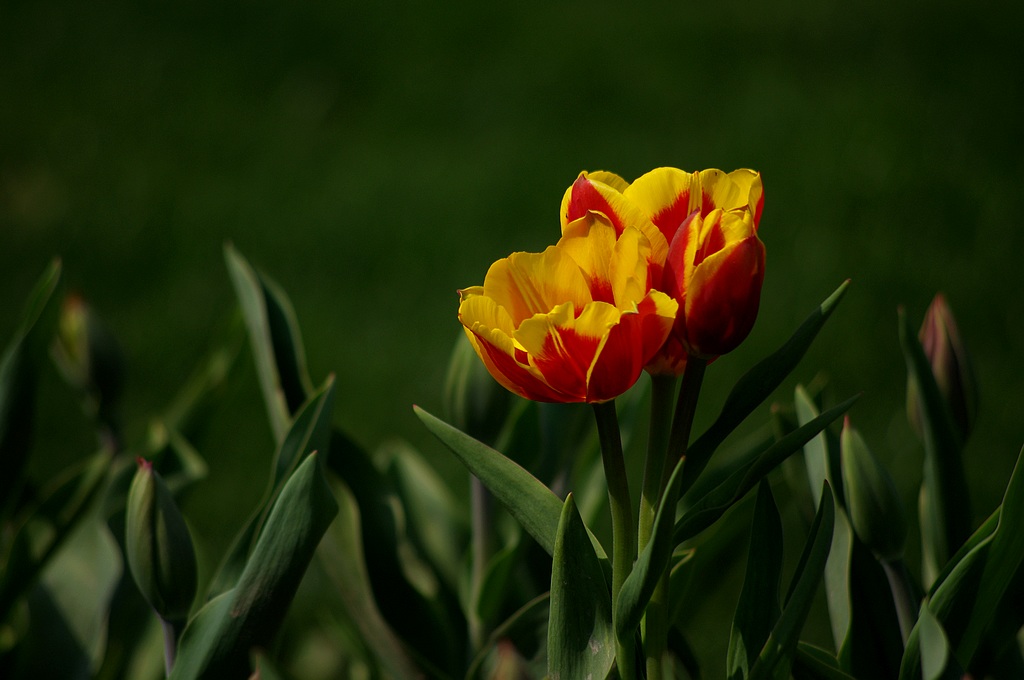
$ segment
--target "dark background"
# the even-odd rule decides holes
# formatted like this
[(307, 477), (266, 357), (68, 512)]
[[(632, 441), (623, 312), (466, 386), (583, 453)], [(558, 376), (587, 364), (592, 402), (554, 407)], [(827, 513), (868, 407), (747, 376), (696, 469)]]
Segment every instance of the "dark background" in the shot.
[[(905, 376), (897, 335), (896, 308), (903, 303), (917, 326), (934, 292), (945, 291), (974, 356), (982, 391), (981, 413), (965, 462), (979, 517), (996, 505), (1024, 436), (1021, 408), (1024, 302), (1021, 298), (1022, 74), (1021, 5), (940, 2), (616, 3), (116, 2), (96, 4), (35, 0), (0, 7), (0, 334), (9, 338), (29, 288), (55, 254), (63, 258), (66, 284), (86, 297), (123, 342), (131, 368), (123, 411), (129, 443), (140, 440), (146, 419), (166, 404), (235, 303), (221, 248), (228, 240), (288, 291), (297, 312), (314, 381), (338, 373), (337, 422), (370, 448), (394, 436), (410, 440), (454, 478), (448, 454), (422, 431), (411, 404), (438, 411), (445, 364), (458, 331), (456, 289), (481, 282), (490, 262), (515, 250), (539, 250), (557, 239), (561, 194), (581, 170), (609, 169), (631, 179), (661, 164), (690, 169), (751, 167), (763, 172), (766, 200), (760, 234), (769, 258), (760, 316), (748, 343), (710, 369), (698, 421), (706, 423), (737, 376), (787, 337), (806, 314), (846, 278), (854, 280), (846, 298), (778, 400), (790, 400), (792, 385), (825, 372), (838, 396), (864, 391), (851, 416), (876, 452), (897, 473), (911, 509), (922, 455), (903, 415)], [(184, 508), (206, 550), (217, 555), (262, 489), (273, 445), (247, 352), (201, 449), (212, 471)], [(42, 478), (95, 445), (70, 395), (52, 373), (44, 378), (33, 472)]]

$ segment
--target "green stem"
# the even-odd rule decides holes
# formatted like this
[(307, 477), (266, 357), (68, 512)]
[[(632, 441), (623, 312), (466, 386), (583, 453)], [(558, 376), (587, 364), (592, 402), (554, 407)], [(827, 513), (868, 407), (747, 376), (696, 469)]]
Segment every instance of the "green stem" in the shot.
[(487, 632), (484, 624), (479, 615), (478, 602), (483, 589), (483, 583), (487, 565), (491, 552), (491, 533), (490, 529), (492, 510), (491, 495), (476, 476), (472, 476), (470, 481), (471, 489), (472, 521), (471, 527), (472, 535), (471, 577), (473, 606), (469, 614), (468, 619), (472, 650), (474, 654), (481, 648)]
[[(613, 538), (612, 567), (612, 611), (613, 621), (617, 619), (619, 594), (623, 583), (631, 570), (636, 556), (636, 535), (632, 517), (632, 508), (617, 416), (614, 401), (594, 404), (595, 413), (610, 504)], [(635, 676), (635, 665), (631, 639), (617, 645), (616, 655), (620, 676), (625, 680), (633, 680)]]
[(669, 375), (652, 375), (651, 410), (647, 449), (638, 524), (638, 548), (642, 551), (650, 539), (654, 520), (666, 480), (665, 471), (667, 464), (668, 441), (670, 432), (677, 379)]
[[(668, 443), (667, 453), (664, 457), (661, 474), (661, 489), (665, 485), (678, 460), (685, 457), (699, 395), (707, 363), (705, 359), (689, 356), (684, 373)], [(647, 608), (644, 621), (645, 639), (645, 654), (648, 680), (662, 680), (663, 658), (667, 648), (668, 631), (671, 623), (667, 618), (671, 605), (669, 601), (669, 569), (667, 564), (659, 579)], [(675, 507), (678, 497), (665, 498), (667, 508)]]

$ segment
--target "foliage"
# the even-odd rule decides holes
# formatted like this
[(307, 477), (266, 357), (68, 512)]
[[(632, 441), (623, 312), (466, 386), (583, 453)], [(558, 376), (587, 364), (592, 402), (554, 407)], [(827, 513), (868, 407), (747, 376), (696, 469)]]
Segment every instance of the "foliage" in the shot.
[[(905, 313), (899, 326), (925, 449), (920, 486), (922, 562), (914, 562), (903, 528), (878, 542), (899, 497), (882, 464), (866, 449), (872, 437), (835, 430), (857, 397), (836, 400), (818, 385), (799, 386), (791, 402), (757, 410), (785, 383), (846, 292), (847, 282), (815, 309), (786, 342), (741, 377), (709, 427), (693, 437), (681, 462), (665, 467), (665, 480), (624, 574), (610, 521), (601, 445), (577, 407), (492, 398), (498, 386), (461, 364), (450, 386), (453, 408), (443, 419), (415, 407), (422, 424), (473, 474), (469, 485), (439, 475), (426, 453), (396, 441), (368, 451), (336, 425), (333, 407), (345, 375), (311, 380), (294, 309), (281, 288), (230, 245), (224, 254), (241, 312), (139, 441), (127, 440), (118, 416), (118, 393), (96, 388), (111, 383), (117, 360), (79, 364), (70, 386), (97, 434), (97, 452), (84, 452), (78, 464), (37, 487), (28, 471), (38, 379), (59, 327), (60, 262), (41, 276), (0, 364), (0, 672), (5, 678), (159, 678), (216, 677), (387, 678), (584, 677), (875, 678), (1016, 677), (1024, 666), (1016, 641), (1024, 589), (1024, 471), (1018, 460), (1000, 505), (980, 527), (970, 526), (961, 459), (964, 442)], [(201, 454), (203, 421), (211, 417), (231, 380), (246, 335), (273, 438), (256, 464), (266, 488), (215, 569), (200, 549), (200, 595), (180, 623), (164, 621), (146, 603), (125, 566), (126, 528), (156, 526), (125, 521), (136, 457), (150, 461), (167, 510), (203, 483), (209, 465)], [(611, 409), (626, 458), (643, 458), (645, 416), (658, 388), (644, 379)], [(709, 658), (689, 617), (699, 607), (733, 607), (735, 614), (718, 634), (729, 641), (726, 658)], [(800, 639), (823, 589), (832, 641)], [(711, 585), (730, 563), (745, 573), (738, 599)], [(761, 419), (761, 426), (745, 437), (736, 432), (746, 421)], [(886, 489), (884, 502), (863, 504), (875, 487)], [(493, 403), (499, 415), (459, 411)], [(684, 373), (680, 404), (695, 399)], [(58, 358), (65, 376), (72, 352)], [(745, 562), (732, 548), (747, 545)]]

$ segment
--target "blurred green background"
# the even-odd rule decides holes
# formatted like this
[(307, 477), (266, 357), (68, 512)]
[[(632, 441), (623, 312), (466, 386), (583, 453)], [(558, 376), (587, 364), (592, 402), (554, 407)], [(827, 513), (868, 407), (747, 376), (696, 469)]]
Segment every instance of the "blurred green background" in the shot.
[[(412, 441), (452, 475), (449, 455), (424, 432), (410, 409), (414, 402), (438, 413), (446, 361), (458, 331), (456, 289), (481, 282), (490, 262), (515, 250), (539, 250), (557, 239), (560, 196), (581, 169), (609, 169), (631, 179), (656, 166), (755, 168), (763, 173), (766, 197), (761, 233), (769, 258), (760, 316), (748, 343), (711, 367), (697, 426), (711, 418), (734, 379), (785, 339), (810, 310), (846, 278), (854, 279), (849, 294), (790, 383), (826, 372), (838, 395), (865, 392), (851, 417), (908, 489), (918, 483), (921, 453), (903, 418), (905, 375), (897, 337), (896, 308), (903, 303), (917, 326), (934, 292), (945, 291), (976, 361), (983, 402), (966, 464), (980, 517), (996, 505), (1024, 436), (1020, 412), (1024, 343), (1019, 196), (1024, 178), (1022, 5), (1006, 2), (970, 9), (959, 3), (656, 3), (566, 2), (470, 3), (158, 2), (85, 4), (54, 0), (9, 0), (0, 7), (0, 329), (6, 343), (30, 287), (53, 255), (63, 257), (67, 285), (85, 296), (123, 342), (131, 370), (123, 409), (129, 442), (142, 436), (145, 417), (165, 406), (235, 303), (222, 255), (227, 240), (288, 291), (298, 315), (314, 380), (338, 373), (337, 422), (368, 447), (397, 436)], [(201, 449), (212, 471), (184, 508), (209, 551), (217, 553), (262, 490), (273, 443), (247, 352)], [(34, 469), (41, 478), (95, 445), (76, 404), (53, 374), (43, 384)]]

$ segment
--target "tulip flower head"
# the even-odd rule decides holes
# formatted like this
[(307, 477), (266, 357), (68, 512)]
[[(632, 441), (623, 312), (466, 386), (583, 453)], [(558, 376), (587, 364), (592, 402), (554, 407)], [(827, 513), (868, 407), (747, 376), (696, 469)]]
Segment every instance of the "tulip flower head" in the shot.
[(631, 183), (610, 172), (582, 173), (562, 198), (562, 227), (588, 210), (600, 212), (620, 231), (630, 224), (641, 230), (655, 246), (650, 271), (651, 286), (674, 297), (680, 305), (674, 331), (646, 369), (652, 373), (682, 374), (689, 353), (710, 359), (735, 349), (749, 333), (757, 314), (764, 271), (764, 247), (756, 235), (763, 205), (763, 189), (759, 172), (744, 169), (726, 173), (715, 168), (692, 173), (664, 166), (651, 171)]
[(561, 240), (541, 253), (515, 253), (492, 264), (482, 285), (460, 290), (459, 318), (473, 347), (493, 377), (511, 391), (529, 399), (548, 402), (602, 402), (615, 398), (634, 384), (648, 361), (660, 348), (671, 330), (678, 304), (662, 292), (651, 289), (650, 276), (654, 248), (646, 234), (635, 226), (618, 229), (606, 215), (590, 211), (565, 226)]

